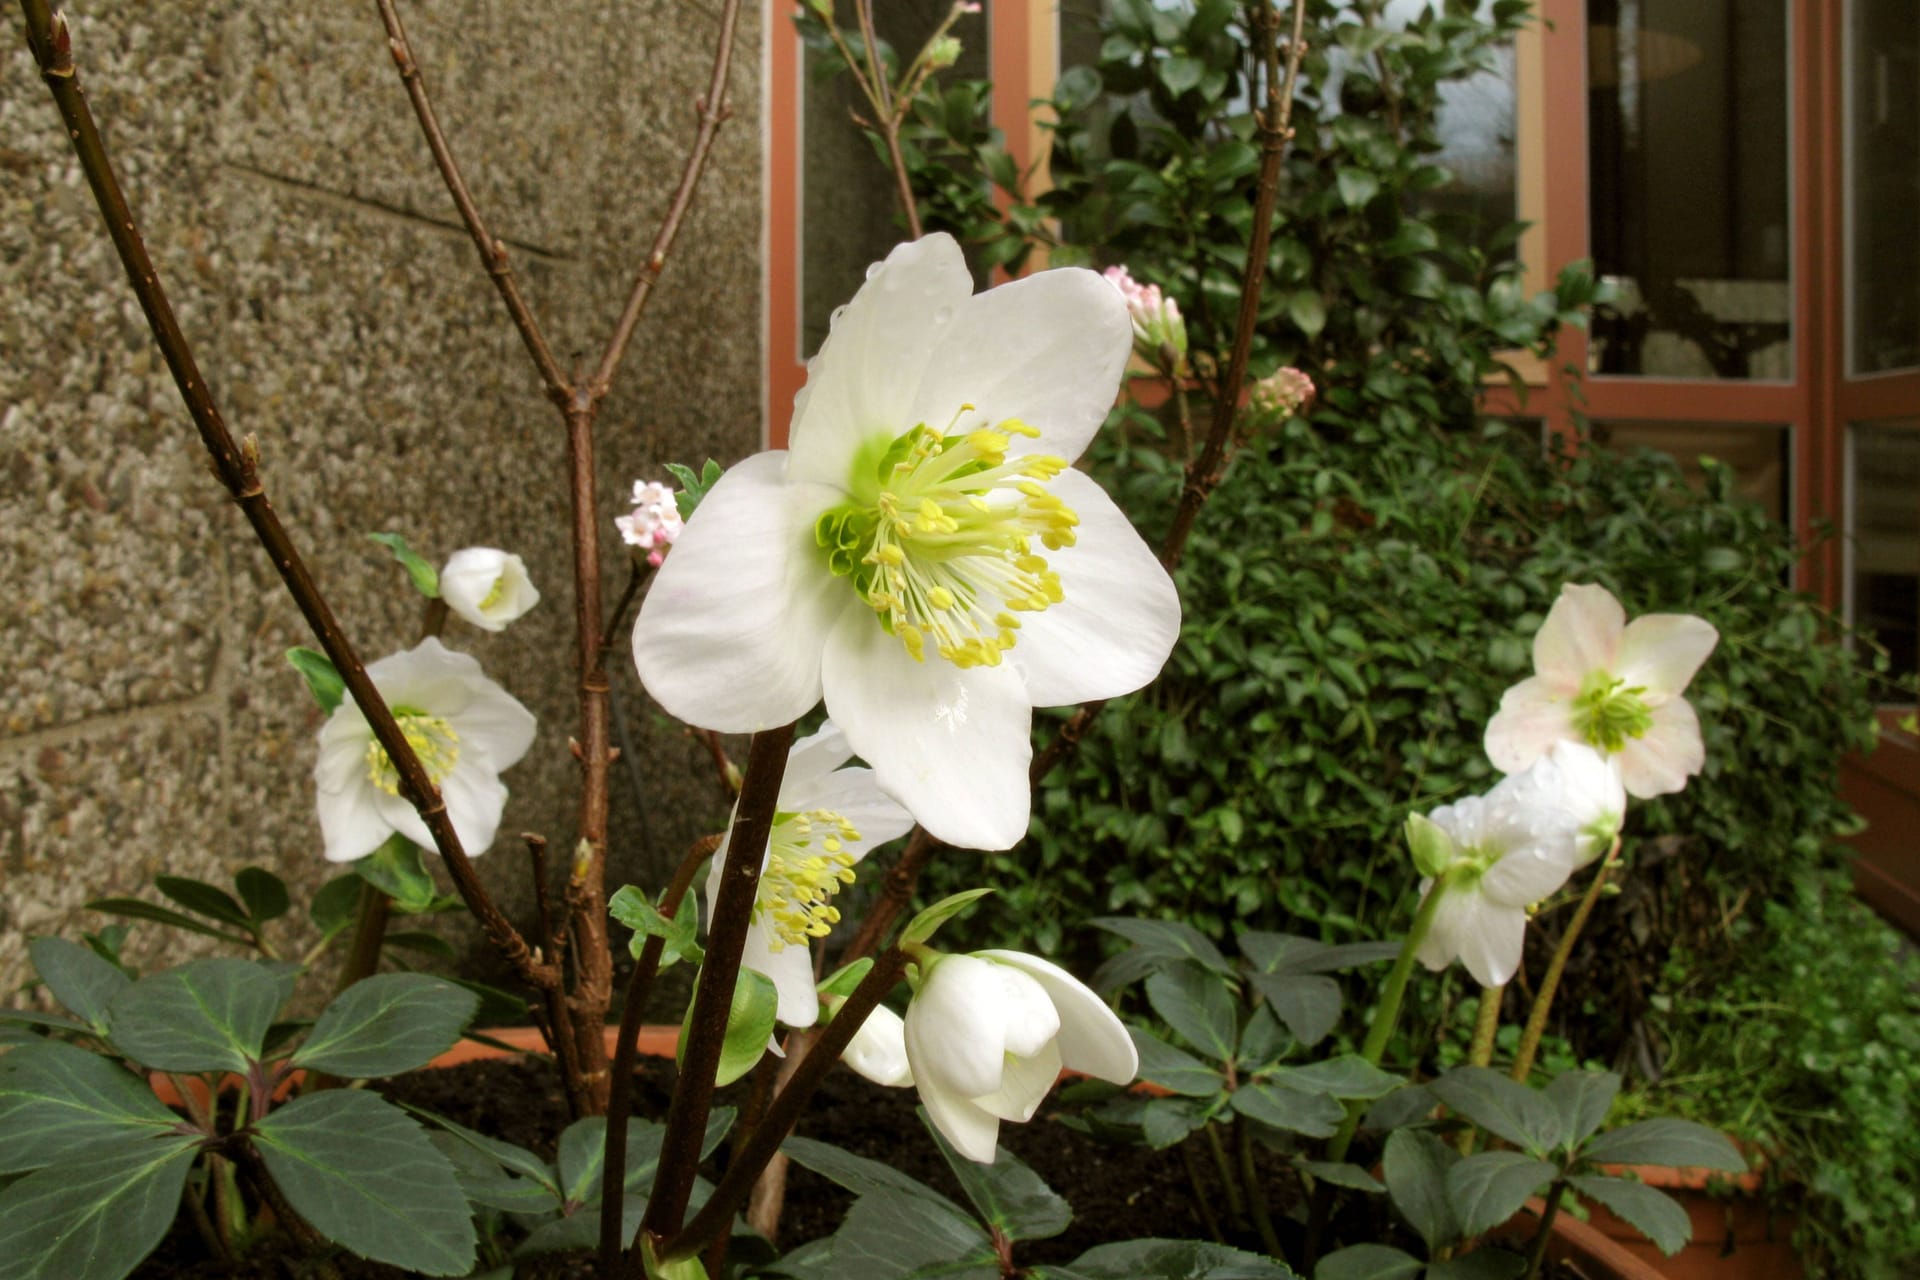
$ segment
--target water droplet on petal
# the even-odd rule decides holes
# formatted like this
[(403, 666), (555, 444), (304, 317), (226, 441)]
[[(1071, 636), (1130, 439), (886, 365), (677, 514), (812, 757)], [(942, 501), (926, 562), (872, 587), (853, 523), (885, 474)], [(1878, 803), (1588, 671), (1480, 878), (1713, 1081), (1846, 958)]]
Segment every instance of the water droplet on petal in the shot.
[(874, 262), (867, 267), (865, 274), (865, 278), (870, 281), (879, 276), (883, 270), (884, 266), (883, 262)]

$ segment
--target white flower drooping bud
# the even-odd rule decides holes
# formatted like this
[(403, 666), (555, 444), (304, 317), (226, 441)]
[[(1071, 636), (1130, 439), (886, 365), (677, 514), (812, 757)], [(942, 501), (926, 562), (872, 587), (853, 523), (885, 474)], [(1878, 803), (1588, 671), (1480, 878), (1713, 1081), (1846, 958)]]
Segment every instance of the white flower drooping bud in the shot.
[(454, 552), (439, 575), (440, 596), (451, 611), (475, 627), (497, 633), (534, 607), (541, 597), (530, 581), (522, 557), (493, 548), (471, 547)]

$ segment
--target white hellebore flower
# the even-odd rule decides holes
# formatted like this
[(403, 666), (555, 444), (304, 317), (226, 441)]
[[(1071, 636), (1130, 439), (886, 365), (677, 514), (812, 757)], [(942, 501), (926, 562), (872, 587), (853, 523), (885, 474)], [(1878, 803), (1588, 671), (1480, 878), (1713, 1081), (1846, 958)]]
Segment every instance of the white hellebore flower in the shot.
[(1545, 758), (1557, 766), (1561, 806), (1568, 811), (1576, 824), (1575, 869), (1585, 866), (1606, 853), (1620, 833), (1628, 800), (1616, 758), (1608, 758), (1583, 743), (1559, 742), (1552, 745)]
[[(743, 967), (766, 975), (777, 987), (779, 1021), (800, 1029), (814, 1024), (819, 1013), (810, 946), (812, 939), (825, 936), (840, 916), (831, 899), (854, 875), (852, 868), (872, 849), (907, 832), (914, 823), (910, 815), (880, 790), (869, 768), (842, 768), (852, 754), (843, 734), (829, 721), (815, 734), (796, 743), (789, 752), (741, 961)], [(708, 916), (711, 921), (728, 847), (724, 841), (714, 857), (706, 886)]]
[(1693, 615), (1647, 614), (1628, 624), (1621, 604), (1600, 586), (1566, 584), (1533, 641), (1535, 675), (1508, 689), (1486, 731), (1485, 747), (1493, 766), (1508, 774), (1526, 769), (1558, 741), (1584, 742), (1617, 762), (1627, 794), (1643, 799), (1680, 791), (1704, 765), (1704, 749), (1695, 712), (1681, 694), (1718, 641), (1714, 626)]
[(889, 1087), (909, 1087), (915, 1083), (906, 1052), (903, 1019), (883, 1005), (875, 1007), (850, 1040), (841, 1059), (856, 1072), (874, 1083)]
[[(428, 638), (413, 649), (390, 655), (369, 665), (367, 671), (444, 800), (452, 824), (468, 856), (480, 855), (493, 843), (508, 794), (498, 775), (523, 757), (535, 737), (535, 717), (484, 674), (478, 661)], [(352, 862), (371, 853), (396, 833), (432, 850), (433, 839), (411, 804), (401, 797), (397, 770), (350, 698), (338, 706), (319, 732), (319, 753), (314, 772), (326, 859), (336, 862)]]
[[(1505, 778), (1487, 795), (1467, 797), (1410, 822), (1410, 835), (1439, 842), (1422, 860), (1423, 869), (1447, 873), (1442, 895), (1416, 956), (1432, 970), (1440, 971), (1459, 958), (1482, 986), (1499, 987), (1509, 981), (1520, 966), (1528, 906), (1547, 898), (1564, 884), (1580, 861), (1579, 836), (1590, 820), (1580, 808), (1583, 785), (1570, 783), (1563, 756), (1549, 755), (1524, 772)], [(1436, 878), (1431, 874), (1420, 884), (1423, 897), (1432, 887)]]
[(762, 453), (733, 467), (704, 498), (651, 587), (634, 632), (635, 663), (648, 690), (674, 716), (704, 728), (743, 733), (793, 721), (823, 698), (856, 753), (874, 764), (880, 785), (935, 836), (960, 847), (1007, 849), (1027, 833), (1031, 709), (1108, 698), (1141, 687), (1157, 674), (1179, 633), (1180, 607), (1170, 579), (1121, 511), (1088, 476), (1069, 467), (1105, 419), (1131, 346), (1131, 325), (1122, 296), (1091, 270), (1050, 270), (977, 294), (957, 243), (939, 233), (895, 249), (838, 316), (795, 405), (791, 450)]
[(486, 631), (498, 632), (533, 608), (541, 597), (530, 581), (522, 557), (493, 548), (471, 547), (454, 552), (439, 575), (440, 595), (451, 611), (470, 624)]
[(1065, 1067), (1121, 1085), (1130, 1084), (1138, 1070), (1137, 1050), (1121, 1022), (1097, 995), (1065, 971), (1038, 956), (995, 950), (968, 955), (942, 955), (930, 962), (903, 1022), (906, 1056), (921, 1099), (936, 1127), (961, 1154), (982, 1164), (994, 1161), (999, 1122), (1029, 1120)]

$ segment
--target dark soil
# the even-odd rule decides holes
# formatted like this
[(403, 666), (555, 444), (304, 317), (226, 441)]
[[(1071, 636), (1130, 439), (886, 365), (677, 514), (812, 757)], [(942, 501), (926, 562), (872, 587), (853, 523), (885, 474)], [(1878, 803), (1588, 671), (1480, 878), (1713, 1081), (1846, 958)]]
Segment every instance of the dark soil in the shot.
[[(1019, 1265), (1066, 1262), (1097, 1244), (1142, 1237), (1211, 1238), (1180, 1149), (1160, 1151), (1100, 1143), (1059, 1124), (1057, 1096), (1027, 1125), (1003, 1125), (1001, 1143), (1071, 1201), (1074, 1222), (1065, 1234), (1050, 1240), (1019, 1243), (1013, 1256)], [(385, 1095), (551, 1158), (569, 1116), (551, 1060), (530, 1056), (417, 1073), (378, 1086)], [(880, 1088), (844, 1070), (833, 1073), (808, 1110), (797, 1132), (883, 1162), (930, 1185), (964, 1206), (965, 1196), (916, 1114), (914, 1091)], [(265, 1241), (236, 1263), (213, 1259), (184, 1218), (135, 1275), (136, 1280), (287, 1280), (325, 1275), (291, 1246), (276, 1240)], [(851, 1204), (853, 1196), (811, 1171), (792, 1165), (779, 1243), (786, 1249), (833, 1232)], [(1288, 1206), (1299, 1199), (1299, 1181), (1281, 1156), (1262, 1150), (1258, 1162), (1283, 1244), (1297, 1250), (1301, 1228), (1288, 1217)], [(636, 1112), (657, 1119), (664, 1117), (673, 1075), (672, 1064), (650, 1059), (636, 1074)], [(1381, 1197), (1355, 1197), (1361, 1218), (1336, 1223), (1336, 1232), (1354, 1239), (1384, 1239), (1394, 1230)], [(590, 1280), (594, 1272), (585, 1256), (562, 1255), (519, 1268), (523, 1280)], [(1196, 1139), (1189, 1141), (1205, 1201), (1222, 1220), (1230, 1218), (1206, 1148)], [(348, 1256), (332, 1259), (341, 1280), (388, 1280), (404, 1272)], [(1258, 1250), (1258, 1239), (1223, 1220), (1227, 1243)], [(721, 1102), (739, 1104), (744, 1088), (723, 1091)]]

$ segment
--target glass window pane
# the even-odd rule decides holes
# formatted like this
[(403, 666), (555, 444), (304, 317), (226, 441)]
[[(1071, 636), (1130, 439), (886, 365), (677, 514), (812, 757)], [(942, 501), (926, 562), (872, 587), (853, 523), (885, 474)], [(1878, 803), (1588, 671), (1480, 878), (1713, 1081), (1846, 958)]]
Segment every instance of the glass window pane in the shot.
[(1698, 485), (1704, 474), (1700, 459), (1707, 456), (1732, 467), (1740, 494), (1756, 502), (1776, 521), (1784, 520), (1788, 508), (1790, 431), (1785, 426), (1736, 424), (1633, 421), (1596, 422), (1591, 430), (1595, 441), (1624, 451), (1643, 447), (1668, 454), (1676, 459), (1689, 482)]
[(1850, 229), (1850, 365), (1854, 374), (1867, 374), (1920, 365), (1920, 7), (1911, 0), (1854, 0), (1851, 9), (1848, 89)]
[[(871, 109), (847, 74), (821, 81), (822, 57), (808, 50), (803, 80), (802, 169), (801, 356), (812, 354), (825, 339), (833, 309), (848, 301), (864, 281), (866, 266), (882, 258), (906, 235), (898, 218), (892, 175), (850, 113), (871, 114)], [(878, 38), (910, 59), (951, 10), (953, 0), (890, 0), (874, 6)], [(962, 43), (961, 59), (944, 75), (949, 79), (982, 79), (988, 77), (988, 4), (981, 13), (961, 16), (951, 31)], [(844, 30), (858, 28), (852, 3), (841, 0), (837, 21)], [(790, 20), (783, 11), (774, 20)]]
[[(1920, 428), (1920, 422), (1893, 424), (1855, 424), (1851, 430), (1848, 525), (1848, 620), (1867, 630), (1889, 651), (1891, 674), (1911, 676), (1920, 666)], [(1882, 691), (1882, 701), (1910, 702), (1912, 696), (1889, 689)]]
[(1596, 373), (1695, 378), (1789, 379), (1793, 376), (1788, 153), (1788, 87), (1786, 0), (1588, 0), (1591, 235), (1597, 268), (1618, 290), (1616, 301), (1595, 311), (1589, 368)]

